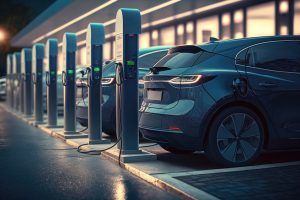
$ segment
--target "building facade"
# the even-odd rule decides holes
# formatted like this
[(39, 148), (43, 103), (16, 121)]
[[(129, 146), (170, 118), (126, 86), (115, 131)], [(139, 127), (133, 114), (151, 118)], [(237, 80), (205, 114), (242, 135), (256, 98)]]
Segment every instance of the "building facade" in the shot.
[(106, 40), (104, 47), (104, 60), (114, 59), (114, 39), (115, 16), (118, 9), (123, 7), (132, 8), (137, 8), (141, 11), (142, 19), (142, 33), (139, 40), (140, 48), (159, 45), (167, 45), (198, 44), (209, 41), (210, 37), (224, 39), (261, 36), (280, 35), (300, 35), (300, 0), (189, 0), (93, 0), (58, 0), (13, 38), (12, 45), (18, 47), (30, 47), (33, 43), (40, 42), (45, 43), (48, 38), (56, 37), (59, 41), (59, 66), (61, 71), (62, 58), (61, 51), (62, 41), (62, 37), (65, 32), (76, 32), (78, 39), (77, 65), (86, 65), (86, 58), (85, 37), (87, 24), (94, 21), (105, 24)]

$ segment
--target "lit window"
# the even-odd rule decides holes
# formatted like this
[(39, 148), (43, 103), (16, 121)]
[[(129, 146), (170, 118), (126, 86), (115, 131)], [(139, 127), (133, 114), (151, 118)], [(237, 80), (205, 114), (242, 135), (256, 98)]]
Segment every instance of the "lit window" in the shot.
[(242, 38), (244, 35), (244, 30), (243, 32), (244, 27), (243, 23), (244, 19), (243, 14), (243, 10), (239, 10), (234, 12), (234, 38)]
[(279, 7), (279, 11), (281, 14), (288, 13), (289, 9), (289, 4), (288, 0), (284, 0), (280, 2)]
[(177, 26), (177, 33), (180, 37), (181, 36), (184, 34), (184, 28), (183, 24), (181, 24)]
[(139, 48), (146, 48), (150, 46), (150, 34), (147, 32), (145, 33), (140, 34), (139, 39)]
[(222, 16), (222, 34), (221, 38), (224, 39), (229, 39), (231, 36), (231, 32), (230, 27), (231, 21), (230, 14), (228, 13), (224, 14)]
[(115, 58), (116, 54), (116, 43), (117, 42), (113, 41), (113, 58)]
[(63, 57), (62, 52), (63, 51), (59, 50), (58, 55), (58, 72), (60, 72), (60, 74), (63, 69)]
[(106, 60), (110, 60), (111, 58), (111, 43), (110, 42), (106, 42), (103, 46), (103, 58), (106, 62)]
[(158, 45), (158, 32), (159, 31), (156, 30), (152, 31), (151, 37), (152, 41), (152, 44), (155, 45), (153, 46)]
[(288, 0), (281, 0), (279, 6), (278, 24), (279, 28), (279, 34), (282, 35), (288, 35), (289, 33), (289, 4)]
[(177, 26), (177, 34), (176, 39), (177, 37), (177, 45), (181, 45), (184, 44), (184, 26), (185, 25), (181, 24)]
[(271, 3), (258, 4), (260, 5), (249, 7), (247, 10), (247, 36), (251, 37), (258, 36), (270, 36), (275, 35), (275, 7), (274, 2), (269, 2)]
[(161, 33), (160, 31), (161, 37), (161, 44), (164, 45), (174, 45), (175, 43), (175, 31), (174, 27), (169, 27), (161, 29)]
[(300, 0), (296, 0), (295, 3), (294, 18), (294, 34), (298, 34), (299, 36), (300, 32)]
[(86, 60), (87, 62), (87, 57), (86, 53), (87, 55), (86, 48), (87, 47), (82, 47), (79, 52), (80, 52), (79, 57), (80, 55), (79, 62), (78, 63), (82, 65), (86, 65), (87, 64)]
[(203, 42), (208, 42), (210, 39), (210, 37), (214, 37), (218, 38), (219, 36), (219, 23), (218, 16), (211, 16), (213, 17), (209, 17), (201, 19), (197, 21), (197, 43), (199, 44)]
[(188, 22), (186, 25), (186, 44), (194, 44), (194, 23), (192, 22)]

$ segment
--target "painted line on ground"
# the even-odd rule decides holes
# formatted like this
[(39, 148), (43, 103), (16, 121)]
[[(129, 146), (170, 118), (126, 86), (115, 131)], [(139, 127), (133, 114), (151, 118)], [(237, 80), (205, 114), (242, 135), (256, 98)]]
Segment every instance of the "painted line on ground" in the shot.
[[(265, 164), (250, 166), (241, 167), (227, 168), (218, 169), (206, 170), (201, 170), (187, 172), (183, 172), (167, 173), (172, 177), (178, 177), (185, 176), (198, 175), (213, 174), (222, 173), (235, 172), (252, 170), (265, 169), (269, 169), (279, 167), (284, 167), (291, 166), (300, 165), (300, 161), (295, 161), (291, 162), (287, 162), (271, 164)], [(158, 177), (161, 174), (157, 174)]]

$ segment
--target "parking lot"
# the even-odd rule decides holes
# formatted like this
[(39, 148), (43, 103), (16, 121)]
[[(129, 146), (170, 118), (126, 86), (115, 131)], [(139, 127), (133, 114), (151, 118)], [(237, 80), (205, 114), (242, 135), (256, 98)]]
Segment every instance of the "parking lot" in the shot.
[[(300, 151), (288, 151), (264, 152), (254, 164), (250, 166), (231, 168), (224, 168), (208, 161), (203, 152), (198, 152), (188, 155), (177, 155), (169, 153), (158, 146), (143, 140), (139, 146), (151, 146), (143, 149), (157, 155), (157, 161), (128, 163), (121, 166), (133, 174), (156, 186), (162, 190), (167, 191), (172, 195), (176, 195), (182, 198), (189, 199), (279, 199), (297, 199), (300, 193), (297, 189), (299, 184), (300, 164)], [(105, 154), (101, 156), (89, 156), (95, 163), (98, 160), (106, 160), (105, 163), (110, 162), (114, 159), (108, 159), (107, 155)], [(85, 143), (88, 139), (74, 139), (64, 141), (74, 146)], [(103, 145), (95, 145), (93, 149), (104, 149)], [(113, 167), (117, 169), (120, 168), (116, 161)], [(60, 140), (57, 138), (47, 138), (48, 141), (55, 140)], [(79, 163), (84, 164), (85, 159), (79, 159)], [(65, 155), (66, 151), (56, 152)], [(74, 149), (66, 152), (76, 152), (75, 147)], [(17, 119), (15, 123), (23, 123)], [(46, 145), (44, 148), (54, 148)], [(2, 147), (6, 140), (2, 140)], [(113, 143), (115, 138), (111, 138)], [(68, 147), (58, 147), (62, 149)], [(7, 124), (9, 127), (13, 124)], [(77, 161), (80, 155), (76, 157)]]

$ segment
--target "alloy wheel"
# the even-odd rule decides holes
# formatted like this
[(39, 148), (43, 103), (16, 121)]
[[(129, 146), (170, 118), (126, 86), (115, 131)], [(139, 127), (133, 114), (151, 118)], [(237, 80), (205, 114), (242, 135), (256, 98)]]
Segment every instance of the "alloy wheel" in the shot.
[(259, 126), (257, 122), (249, 115), (245, 113), (234, 113), (225, 118), (221, 123), (218, 129), (217, 134), (217, 143), (218, 149), (223, 158), (231, 162), (243, 162), (247, 161), (253, 157), (257, 151), (260, 145), (261, 136)]

